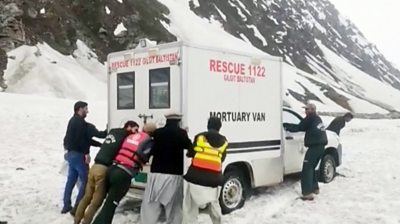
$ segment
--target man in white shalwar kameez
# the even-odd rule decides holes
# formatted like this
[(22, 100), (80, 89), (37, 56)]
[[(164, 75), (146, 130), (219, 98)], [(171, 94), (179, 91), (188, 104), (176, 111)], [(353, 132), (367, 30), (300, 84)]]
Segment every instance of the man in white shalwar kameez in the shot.
[(185, 130), (180, 127), (181, 114), (175, 112), (171, 112), (165, 115), (167, 120), (165, 126), (156, 130), (153, 135), (154, 141), (154, 145), (151, 153), (153, 157), (151, 167), (151, 172), (148, 177), (148, 180), (143, 199), (141, 209), (141, 224), (156, 224), (163, 210), (165, 211), (166, 219), (166, 224), (182, 224), (183, 185), (184, 149), (192, 149), (192, 144)]
[(183, 224), (187, 224), (196, 221), (200, 209), (209, 214), (213, 224), (222, 224), (222, 215), (219, 200), (220, 187), (223, 183), (222, 164), (226, 156), (226, 150), (228, 146), (227, 138), (219, 133), (222, 124), (220, 119), (216, 117), (210, 117), (207, 125), (208, 131), (196, 135), (193, 149), (188, 151), (187, 157), (192, 157), (192, 162), (187, 173), (184, 177), (187, 182), (185, 193), (183, 216)]

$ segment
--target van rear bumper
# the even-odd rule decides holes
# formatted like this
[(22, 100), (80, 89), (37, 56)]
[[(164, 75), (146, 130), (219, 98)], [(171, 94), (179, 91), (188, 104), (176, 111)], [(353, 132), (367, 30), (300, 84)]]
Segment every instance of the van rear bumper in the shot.
[(141, 187), (135, 186), (131, 186), (126, 196), (130, 198), (141, 200), (143, 199), (144, 191), (145, 189)]

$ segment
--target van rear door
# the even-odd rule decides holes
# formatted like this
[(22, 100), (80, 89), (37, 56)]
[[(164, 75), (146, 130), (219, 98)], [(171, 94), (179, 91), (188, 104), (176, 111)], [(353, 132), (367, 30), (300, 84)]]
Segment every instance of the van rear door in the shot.
[[(109, 125), (111, 128), (122, 127), (127, 120), (134, 120), (142, 127), (145, 122), (155, 122), (158, 128), (165, 125), (165, 119), (164, 114), (168, 111), (173, 110), (178, 112), (182, 112), (181, 94), (182, 96), (181, 81), (181, 70), (178, 64), (180, 52), (180, 46), (170, 47), (167, 45), (160, 49), (156, 47), (116, 53), (109, 56), (109, 60), (110, 72), (108, 81), (109, 119)], [(146, 173), (140, 173), (133, 182), (135, 188), (143, 188), (145, 184), (147, 177)], [(143, 171), (150, 171), (147, 165)]]

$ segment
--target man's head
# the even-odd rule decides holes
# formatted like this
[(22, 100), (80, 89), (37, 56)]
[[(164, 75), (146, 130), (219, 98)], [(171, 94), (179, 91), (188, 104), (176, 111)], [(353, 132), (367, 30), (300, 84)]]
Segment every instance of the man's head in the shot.
[(183, 115), (182, 114), (175, 111), (170, 111), (166, 113), (164, 114), (166, 115), (164, 115), (167, 121), (166, 120), (166, 125), (175, 126), (180, 126), (180, 123)]
[(166, 113), (165, 112), (165, 116), (167, 120), (179, 120), (179, 121), (181, 120), (183, 115), (182, 114), (175, 111), (170, 111)]
[(208, 119), (207, 128), (209, 130), (214, 130), (219, 131), (222, 125), (222, 123), (220, 119), (221, 118), (215, 117), (211, 117)]
[(305, 107), (304, 105), (306, 115), (315, 114), (316, 112), (316, 105), (311, 103), (308, 103)]
[(353, 118), (354, 117), (352, 113), (347, 113), (343, 116), (346, 122), (350, 122)]
[(157, 129), (156, 124), (151, 122), (146, 122), (148, 123), (144, 124), (143, 128), (143, 132), (148, 133), (146, 134), (152, 135), (155, 130)]
[(84, 118), (86, 117), (89, 112), (88, 111), (88, 105), (87, 103), (82, 101), (79, 101), (74, 104), (74, 113)]
[(124, 125), (124, 129), (129, 132), (136, 133), (137, 133), (139, 129), (139, 125), (134, 121), (131, 120), (127, 121)]

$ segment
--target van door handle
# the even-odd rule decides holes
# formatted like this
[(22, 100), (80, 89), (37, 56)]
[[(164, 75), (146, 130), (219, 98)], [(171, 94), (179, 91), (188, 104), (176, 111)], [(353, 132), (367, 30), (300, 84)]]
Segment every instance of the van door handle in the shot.
[(147, 123), (147, 119), (149, 118), (153, 119), (153, 115), (151, 114), (152, 115), (140, 114), (137, 116), (141, 119), (143, 119), (143, 123), (146, 124)]
[(285, 139), (288, 140), (293, 140), (295, 138), (292, 136), (286, 136)]

